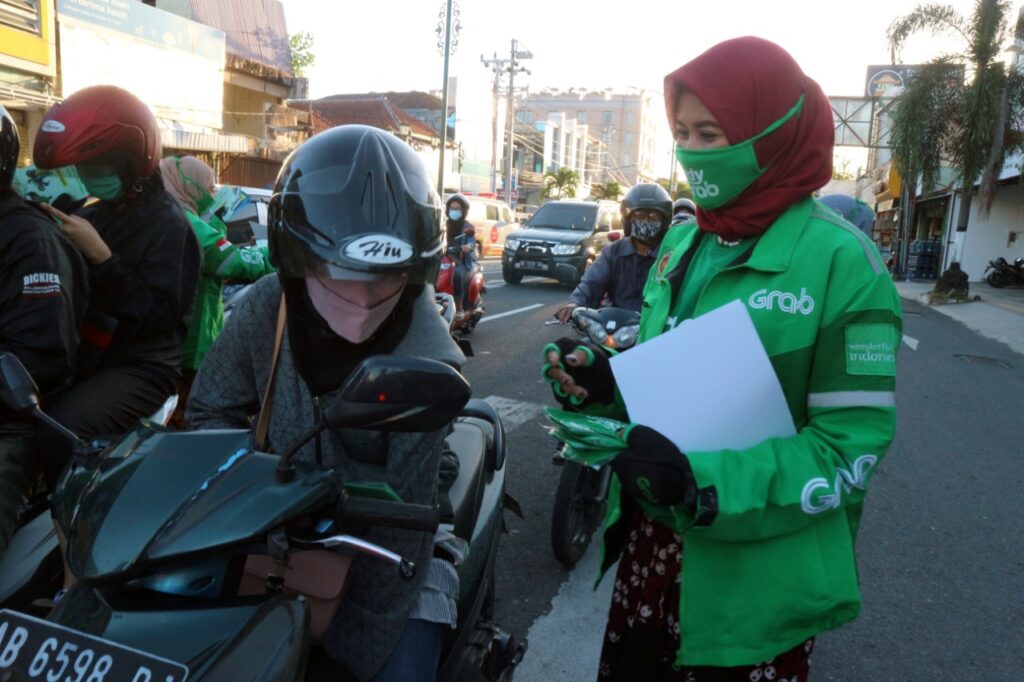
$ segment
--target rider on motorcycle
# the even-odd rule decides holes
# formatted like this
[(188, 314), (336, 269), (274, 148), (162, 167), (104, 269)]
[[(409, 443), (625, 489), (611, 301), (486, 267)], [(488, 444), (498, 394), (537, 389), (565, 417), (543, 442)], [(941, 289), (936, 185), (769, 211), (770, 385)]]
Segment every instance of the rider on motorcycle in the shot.
[(176, 428), (185, 428), (184, 410), (194, 377), (207, 351), (222, 329), (224, 320), (223, 283), (227, 280), (252, 282), (269, 273), (274, 271), (265, 248), (238, 248), (227, 239), (227, 227), (219, 217), (213, 214), (207, 221), (197, 215), (213, 204), (215, 173), (211, 167), (195, 156), (169, 156), (160, 162), (160, 168), (166, 189), (184, 211), (197, 237), (203, 253), (203, 264), (193, 306), (192, 316), (182, 348), (182, 375), (178, 388), (178, 403), (169, 424)]
[[(465, 360), (435, 308), (432, 288), (441, 254), (441, 205), (426, 167), (412, 149), (392, 135), (368, 126), (349, 125), (333, 128), (310, 139), (294, 152), (280, 172), (269, 209), (269, 246), (279, 276), (260, 279), (238, 305), (198, 371), (186, 415), (190, 426), (197, 429), (246, 428), (261, 402), (270, 415), (267, 432), (272, 449), (279, 453), (320, 419), (321, 411), (359, 362), (367, 356), (390, 353), (431, 358), (460, 367)], [(433, 680), (444, 638), (456, 621), (458, 578), (452, 561), (460, 558), (429, 533), (375, 527), (366, 538), (407, 557), (422, 567), (413, 580), (404, 581), (394, 572), (382, 572), (372, 559), (356, 557), (349, 591), (324, 636), (325, 653), (312, 667), (344, 679), (346, 674), (361, 680)], [(388, 483), (406, 503), (437, 504), (439, 466), (447, 430), (409, 434), (329, 428), (297, 452), (296, 460), (321, 461), (337, 469), (343, 480)], [(275, 341), (275, 323), (288, 329), (278, 347)]]
[(464, 309), (468, 307), (469, 277), (474, 265), (476, 249), (475, 228), (466, 218), (469, 210), (469, 201), (461, 194), (453, 194), (446, 202), (446, 230), (449, 252), (454, 251), (455, 267), (453, 274), (453, 294), (458, 318), (462, 316)]
[[(15, 122), (4, 107), (0, 105), (0, 270), (5, 274), (0, 290), (0, 352), (16, 354), (43, 392), (45, 407), (67, 387), (73, 374), (79, 338), (78, 328), (84, 312), (88, 288), (84, 263), (76, 250), (62, 235), (56, 224), (44, 213), (21, 199), (12, 191), (12, 181), (19, 154), (20, 144)], [(17, 523), (18, 509), (31, 490), (37, 471), (34, 443), (34, 422), (16, 416), (0, 403), (0, 558), (4, 553)]]
[(684, 222), (696, 221), (696, 205), (691, 198), (682, 197), (675, 200), (673, 204), (673, 212), (672, 225)]
[[(70, 216), (48, 205), (43, 206), (61, 225), (62, 232), (82, 254), (89, 265), (90, 298), (79, 351), (76, 383), (49, 411), (52, 417), (84, 438), (123, 432), (132, 427), (140, 417), (153, 413), (174, 390), (182, 368), (180, 348), (186, 332), (201, 259), (197, 240), (180, 208), (165, 190), (158, 171), (161, 147), (158, 123), (149, 108), (131, 93), (113, 86), (94, 86), (76, 92), (46, 112), (32, 152), (36, 167), (47, 169), (74, 166), (90, 194), (100, 200)], [(47, 477), (52, 485), (69, 457), (66, 439), (47, 427), (39, 428), (40, 452), (46, 456)]]
[(672, 200), (665, 189), (655, 183), (642, 183), (631, 188), (622, 201), (620, 207), (626, 239), (614, 242), (603, 250), (598, 259), (589, 267), (567, 303), (557, 311), (556, 316), (563, 324), (568, 322), (574, 309), (580, 307), (598, 308), (604, 296), (609, 295), (612, 306), (637, 311), (641, 309), (643, 288), (660, 243), (671, 222), (673, 207)]

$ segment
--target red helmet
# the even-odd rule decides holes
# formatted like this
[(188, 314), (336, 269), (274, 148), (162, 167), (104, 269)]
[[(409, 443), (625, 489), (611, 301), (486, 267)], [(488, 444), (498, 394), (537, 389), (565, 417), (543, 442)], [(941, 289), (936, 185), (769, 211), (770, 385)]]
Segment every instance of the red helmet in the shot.
[(160, 161), (162, 149), (157, 121), (150, 109), (139, 99), (125, 90), (114, 86), (102, 85), (85, 88), (73, 94), (46, 112), (33, 148), (33, 160), (36, 166), (43, 169), (59, 168), (101, 158), (120, 151), (129, 163), (133, 176), (124, 180), (130, 182), (153, 175)]

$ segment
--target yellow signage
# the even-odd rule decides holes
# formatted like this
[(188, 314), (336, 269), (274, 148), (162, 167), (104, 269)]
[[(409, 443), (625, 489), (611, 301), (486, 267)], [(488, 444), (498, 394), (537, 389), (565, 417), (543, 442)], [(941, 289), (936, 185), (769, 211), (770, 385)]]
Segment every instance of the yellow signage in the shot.
[(55, 68), (54, 9), (52, 0), (42, 0), (39, 4), (39, 32), (0, 26), (0, 63), (6, 64), (26, 70), (52, 74)]

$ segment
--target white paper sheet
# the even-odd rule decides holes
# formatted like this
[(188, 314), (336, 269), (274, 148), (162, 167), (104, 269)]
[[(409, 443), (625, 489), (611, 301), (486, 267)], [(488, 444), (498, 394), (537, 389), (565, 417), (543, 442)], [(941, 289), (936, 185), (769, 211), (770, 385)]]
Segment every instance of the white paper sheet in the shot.
[(654, 428), (670, 439), (684, 452), (712, 451), (723, 449), (746, 449), (772, 437), (789, 437), (797, 433), (780, 384), (747, 310), (741, 301), (736, 300), (704, 315), (684, 322), (676, 328), (611, 359), (612, 370), (632, 421)]

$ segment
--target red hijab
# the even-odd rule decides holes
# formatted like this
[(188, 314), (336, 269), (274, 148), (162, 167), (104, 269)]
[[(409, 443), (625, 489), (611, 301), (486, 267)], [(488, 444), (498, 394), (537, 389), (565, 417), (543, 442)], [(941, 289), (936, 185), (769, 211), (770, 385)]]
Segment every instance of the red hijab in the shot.
[(732, 203), (712, 211), (697, 210), (699, 228), (731, 240), (762, 234), (791, 205), (818, 190), (831, 179), (834, 125), (829, 101), (817, 83), (805, 75), (792, 57), (778, 45), (758, 37), (742, 37), (719, 43), (666, 77), (664, 90), (670, 127), (674, 130), (676, 107), (681, 89), (690, 90), (717, 119), (731, 144), (737, 144), (756, 135), (784, 116), (796, 103), (802, 94), (805, 99), (801, 113), (772, 133), (756, 142), (754, 147), (760, 165), (769, 169)]

